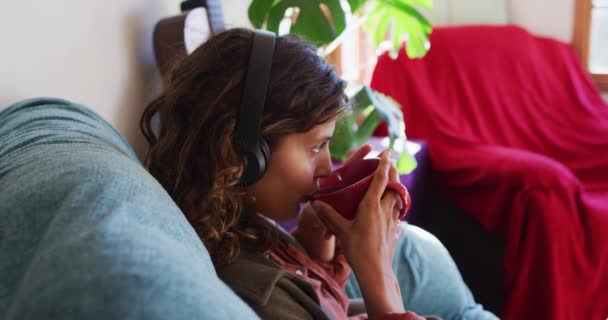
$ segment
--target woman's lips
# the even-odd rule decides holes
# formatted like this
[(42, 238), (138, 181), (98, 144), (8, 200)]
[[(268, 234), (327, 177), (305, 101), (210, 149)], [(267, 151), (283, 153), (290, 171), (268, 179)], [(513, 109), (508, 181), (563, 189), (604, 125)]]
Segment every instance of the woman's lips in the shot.
[(314, 195), (318, 192), (319, 188), (319, 180), (318, 178), (314, 180), (313, 184), (313, 188), (312, 193), (303, 196), (300, 201), (302, 203), (309, 202)]
[(314, 180), (313, 185), (313, 190), (312, 195), (316, 194), (318, 192), (319, 188), (319, 180), (318, 178)]

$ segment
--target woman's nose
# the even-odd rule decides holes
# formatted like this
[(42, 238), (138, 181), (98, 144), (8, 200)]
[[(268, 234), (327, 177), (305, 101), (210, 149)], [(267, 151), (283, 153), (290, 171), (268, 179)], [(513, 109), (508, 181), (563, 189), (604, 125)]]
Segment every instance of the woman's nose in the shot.
[(319, 177), (325, 177), (329, 176), (332, 172), (333, 171), (333, 167), (330, 154), (329, 152), (325, 152), (323, 157), (319, 159), (320, 161), (317, 168), (317, 172), (316, 176)]

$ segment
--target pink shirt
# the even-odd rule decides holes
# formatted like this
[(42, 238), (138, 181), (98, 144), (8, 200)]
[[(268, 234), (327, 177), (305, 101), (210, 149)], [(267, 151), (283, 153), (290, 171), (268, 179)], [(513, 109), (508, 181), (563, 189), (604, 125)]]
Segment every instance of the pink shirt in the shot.
[(322, 263), (314, 260), (294, 246), (283, 241), (279, 241), (279, 243), (269, 255), (270, 259), (295, 276), (300, 278), (311, 284), (318, 296), (321, 304), (327, 312), (329, 312), (334, 319), (340, 320), (357, 319), (380, 320), (423, 320), (425, 319), (411, 312), (395, 314), (387, 314), (369, 319), (366, 314), (348, 318), (347, 314), (349, 300), (343, 289), (349, 276), (350, 268), (344, 256), (341, 252), (337, 252), (334, 261), (330, 263)]

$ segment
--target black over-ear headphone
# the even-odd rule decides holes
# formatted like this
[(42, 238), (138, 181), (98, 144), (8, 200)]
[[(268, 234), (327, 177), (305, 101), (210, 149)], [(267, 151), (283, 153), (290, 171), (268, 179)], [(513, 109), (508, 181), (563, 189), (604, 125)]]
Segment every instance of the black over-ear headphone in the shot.
[(254, 37), (244, 84), (244, 89), (240, 105), (234, 138), (234, 143), (237, 150), (246, 160), (246, 167), (239, 182), (241, 186), (250, 186), (259, 180), (264, 174), (270, 160), (269, 146), (260, 133), (262, 118), (267, 94), (275, 42), (275, 35), (269, 31), (256, 30)]

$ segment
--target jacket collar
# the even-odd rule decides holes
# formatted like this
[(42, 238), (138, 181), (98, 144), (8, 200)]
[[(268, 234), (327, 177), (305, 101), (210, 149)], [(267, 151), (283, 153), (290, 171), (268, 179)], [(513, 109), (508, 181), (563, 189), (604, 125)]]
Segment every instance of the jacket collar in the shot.
[[(237, 260), (229, 265), (218, 270), (218, 274), (223, 281), (227, 284), (238, 294), (253, 303), (259, 305), (266, 305), (274, 288), (279, 280), (284, 277), (288, 278), (295, 283), (315, 301), (319, 304), (319, 299), (312, 286), (305, 281), (294, 276), (269, 259), (265, 254), (243, 246)], [(303, 251), (302, 247), (293, 237), (278, 226), (279, 230), (279, 241), (284, 241), (293, 245)]]

